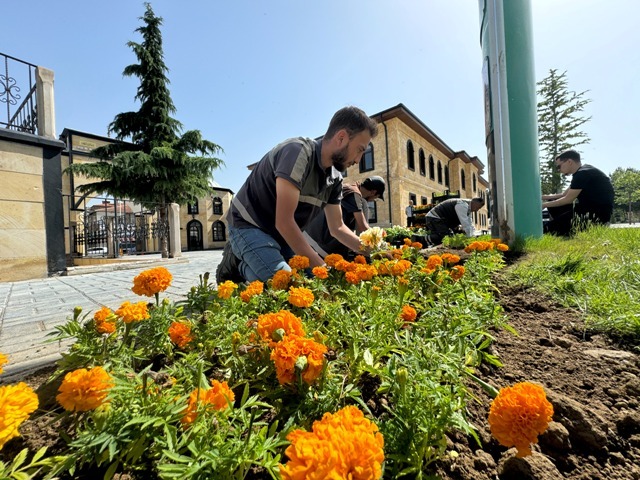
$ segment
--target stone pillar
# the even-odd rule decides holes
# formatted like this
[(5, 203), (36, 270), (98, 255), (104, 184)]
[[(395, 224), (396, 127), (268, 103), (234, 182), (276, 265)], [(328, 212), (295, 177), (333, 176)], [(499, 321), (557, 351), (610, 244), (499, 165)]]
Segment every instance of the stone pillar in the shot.
[(169, 258), (181, 257), (181, 246), (180, 223), (180, 206), (176, 203), (170, 203), (168, 210), (169, 236)]
[(36, 72), (37, 115), (37, 135), (57, 140), (55, 120), (55, 113), (54, 90), (53, 86), (54, 82), (54, 71), (42, 67), (37, 67)]

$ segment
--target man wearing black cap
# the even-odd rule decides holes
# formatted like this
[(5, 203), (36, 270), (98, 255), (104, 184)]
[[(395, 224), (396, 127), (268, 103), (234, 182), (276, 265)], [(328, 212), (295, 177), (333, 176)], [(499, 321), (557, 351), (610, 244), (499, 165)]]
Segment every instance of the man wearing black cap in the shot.
[[(354, 230), (358, 234), (370, 228), (368, 222), (369, 207), (368, 202), (378, 199), (384, 200), (384, 194), (386, 187), (385, 181), (379, 176), (370, 176), (362, 182), (356, 182), (352, 184), (343, 184), (341, 207), (342, 211), (343, 222), (349, 229)], [(305, 237), (317, 253), (324, 257), (328, 254), (336, 253), (341, 255), (345, 258), (352, 254), (352, 250), (330, 235), (325, 216), (321, 211), (311, 222), (304, 232)]]

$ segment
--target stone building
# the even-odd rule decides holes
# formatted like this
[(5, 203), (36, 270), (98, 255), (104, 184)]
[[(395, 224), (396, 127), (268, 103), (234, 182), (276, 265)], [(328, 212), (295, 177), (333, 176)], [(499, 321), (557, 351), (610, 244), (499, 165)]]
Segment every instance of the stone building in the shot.
[[(370, 202), (370, 224), (385, 227), (406, 224), (405, 208), (411, 200), (417, 206), (430, 204), (436, 196), (449, 193), (459, 194), (461, 198), (487, 197), (488, 181), (483, 178), (484, 166), (476, 156), (471, 156), (463, 150), (455, 151), (450, 147), (405, 106), (401, 104), (370, 116), (379, 123), (378, 134), (372, 141), (359, 164), (348, 168), (344, 182), (361, 181), (372, 175), (378, 175), (384, 178), (387, 184), (385, 200)], [(488, 230), (488, 212), (486, 204), (474, 217), (477, 230)]]

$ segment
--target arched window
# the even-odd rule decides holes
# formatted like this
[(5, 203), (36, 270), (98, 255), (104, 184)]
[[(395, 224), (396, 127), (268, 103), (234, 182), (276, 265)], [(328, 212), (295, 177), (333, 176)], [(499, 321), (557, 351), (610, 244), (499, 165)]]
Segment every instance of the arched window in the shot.
[(373, 144), (369, 143), (368, 147), (363, 154), (361, 159), (359, 163), (359, 173), (370, 171), (374, 169), (374, 149)]
[(187, 223), (187, 247), (189, 251), (203, 250), (202, 224), (197, 220), (193, 220)]
[(425, 155), (423, 150), (422, 147), (419, 151), (419, 172), (421, 176), (426, 176), (426, 166)]
[(460, 174), (461, 191), (466, 189), (466, 179), (464, 170), (461, 169)]
[(449, 179), (449, 168), (450, 167), (446, 166), (444, 168), (444, 182), (446, 187), (448, 187), (450, 186)]
[(215, 221), (212, 225), (212, 241), (226, 241), (226, 228), (224, 223), (220, 221)]
[(433, 157), (430, 154), (429, 161), (429, 176), (430, 180), (435, 180), (435, 166)]
[(477, 191), (477, 179), (475, 173), (473, 173), (472, 176), (472, 189), (474, 193)]
[(213, 200), (213, 214), (218, 215), (222, 215), (223, 213), (222, 200), (218, 197), (214, 197)]
[(407, 144), (407, 165), (409, 170), (415, 171), (414, 147), (412, 141), (408, 139)]
[(443, 172), (442, 165), (441, 161), (438, 161), (437, 166), (437, 180), (439, 184), (442, 184), (443, 182)]

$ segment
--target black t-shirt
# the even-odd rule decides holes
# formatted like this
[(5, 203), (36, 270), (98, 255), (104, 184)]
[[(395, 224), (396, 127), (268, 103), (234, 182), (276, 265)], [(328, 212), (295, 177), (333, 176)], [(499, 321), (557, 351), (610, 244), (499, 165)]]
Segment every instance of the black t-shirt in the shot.
[(609, 212), (613, 211), (614, 197), (614, 191), (609, 177), (598, 169), (588, 164), (584, 164), (573, 174), (570, 189), (580, 189), (581, 191), (577, 198), (577, 202), (574, 211), (578, 214)]

